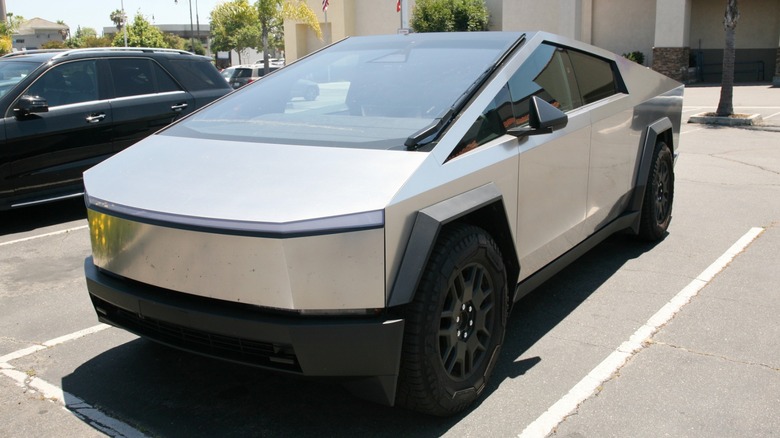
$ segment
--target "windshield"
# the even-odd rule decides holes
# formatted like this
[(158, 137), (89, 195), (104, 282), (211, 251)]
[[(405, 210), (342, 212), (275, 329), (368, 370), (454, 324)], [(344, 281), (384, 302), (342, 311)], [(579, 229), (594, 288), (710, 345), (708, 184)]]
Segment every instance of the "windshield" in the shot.
[(444, 116), (458, 100), (501, 56), (518, 38), (519, 34), (497, 33), (477, 33), (473, 34), (421, 34), (350, 38), (284, 68), (237, 92), (165, 131), (162, 135), (170, 135), (258, 142), (369, 148), (402, 148), (407, 138)]
[(27, 76), (41, 64), (36, 62), (16, 61), (4, 61), (0, 63), (0, 96), (3, 96), (8, 90)]

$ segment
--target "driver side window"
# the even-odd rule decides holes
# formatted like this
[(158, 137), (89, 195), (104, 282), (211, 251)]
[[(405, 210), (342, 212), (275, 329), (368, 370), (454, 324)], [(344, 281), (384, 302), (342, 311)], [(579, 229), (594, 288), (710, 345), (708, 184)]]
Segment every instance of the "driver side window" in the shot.
[(25, 94), (45, 98), (49, 107), (54, 107), (97, 100), (98, 98), (96, 63), (93, 59), (86, 61), (79, 61), (61, 64), (54, 67), (45, 73), (29, 88)]
[(509, 83), (513, 106), (518, 125), (528, 124), (531, 97), (537, 96), (562, 111), (567, 112), (582, 106), (582, 103), (574, 74), (569, 58), (564, 49), (545, 44), (541, 44), (510, 79)]

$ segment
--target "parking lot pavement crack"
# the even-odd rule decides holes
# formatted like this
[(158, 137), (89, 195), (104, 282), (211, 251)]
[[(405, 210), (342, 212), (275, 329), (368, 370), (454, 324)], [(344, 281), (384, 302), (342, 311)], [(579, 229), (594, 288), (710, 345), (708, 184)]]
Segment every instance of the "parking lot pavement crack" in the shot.
[(762, 170), (776, 175), (780, 175), (780, 171), (774, 170), (757, 164), (749, 163), (735, 159), (724, 156), (724, 154), (710, 154), (711, 157), (747, 166)]
[[(575, 339), (564, 337), (553, 335), (551, 335), (551, 338), (567, 342), (571, 342), (585, 346), (596, 347), (611, 349), (613, 347), (606, 345), (593, 342), (589, 342), (578, 339)], [(582, 325), (586, 328), (587, 326)]]
[(780, 372), (780, 368), (770, 365), (757, 362), (746, 361), (725, 356), (691, 349), (686, 347), (654, 340), (648, 340), (647, 342), (648, 346), (657, 345), (671, 348), (688, 353), (705, 357), (715, 358), (734, 363), (750, 366), (756, 366), (766, 368), (773, 371)]
[(742, 183), (744, 182), (735, 183), (721, 182), (715, 183), (708, 181), (704, 181), (688, 178), (676, 177), (676, 180), (694, 184), (701, 184), (709, 186), (716, 185), (723, 187), (780, 187), (780, 184), (754, 183)]

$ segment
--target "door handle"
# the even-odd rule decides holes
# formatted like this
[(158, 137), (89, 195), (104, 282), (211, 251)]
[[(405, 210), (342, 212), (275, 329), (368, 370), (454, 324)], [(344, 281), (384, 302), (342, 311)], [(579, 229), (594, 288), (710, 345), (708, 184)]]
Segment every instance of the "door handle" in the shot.
[(86, 121), (89, 123), (95, 123), (99, 122), (105, 118), (107, 116), (103, 113), (99, 113), (101, 114), (93, 114), (89, 116), (86, 117)]
[(179, 104), (171, 106), (171, 109), (174, 111), (180, 111), (186, 108), (189, 105), (186, 103), (182, 103), (180, 104)]

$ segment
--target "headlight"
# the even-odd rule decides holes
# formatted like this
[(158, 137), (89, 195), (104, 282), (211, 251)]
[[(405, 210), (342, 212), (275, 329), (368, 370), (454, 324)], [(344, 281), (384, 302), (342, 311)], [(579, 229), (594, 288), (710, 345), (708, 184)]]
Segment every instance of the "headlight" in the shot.
[(141, 209), (109, 202), (85, 194), (87, 207), (96, 211), (122, 217), (128, 217), (142, 222), (178, 225), (187, 229), (200, 229), (208, 232), (233, 233), (243, 235), (299, 235), (326, 234), (380, 228), (384, 226), (384, 210), (379, 210), (336, 216), (281, 223), (262, 222), (189, 216)]

